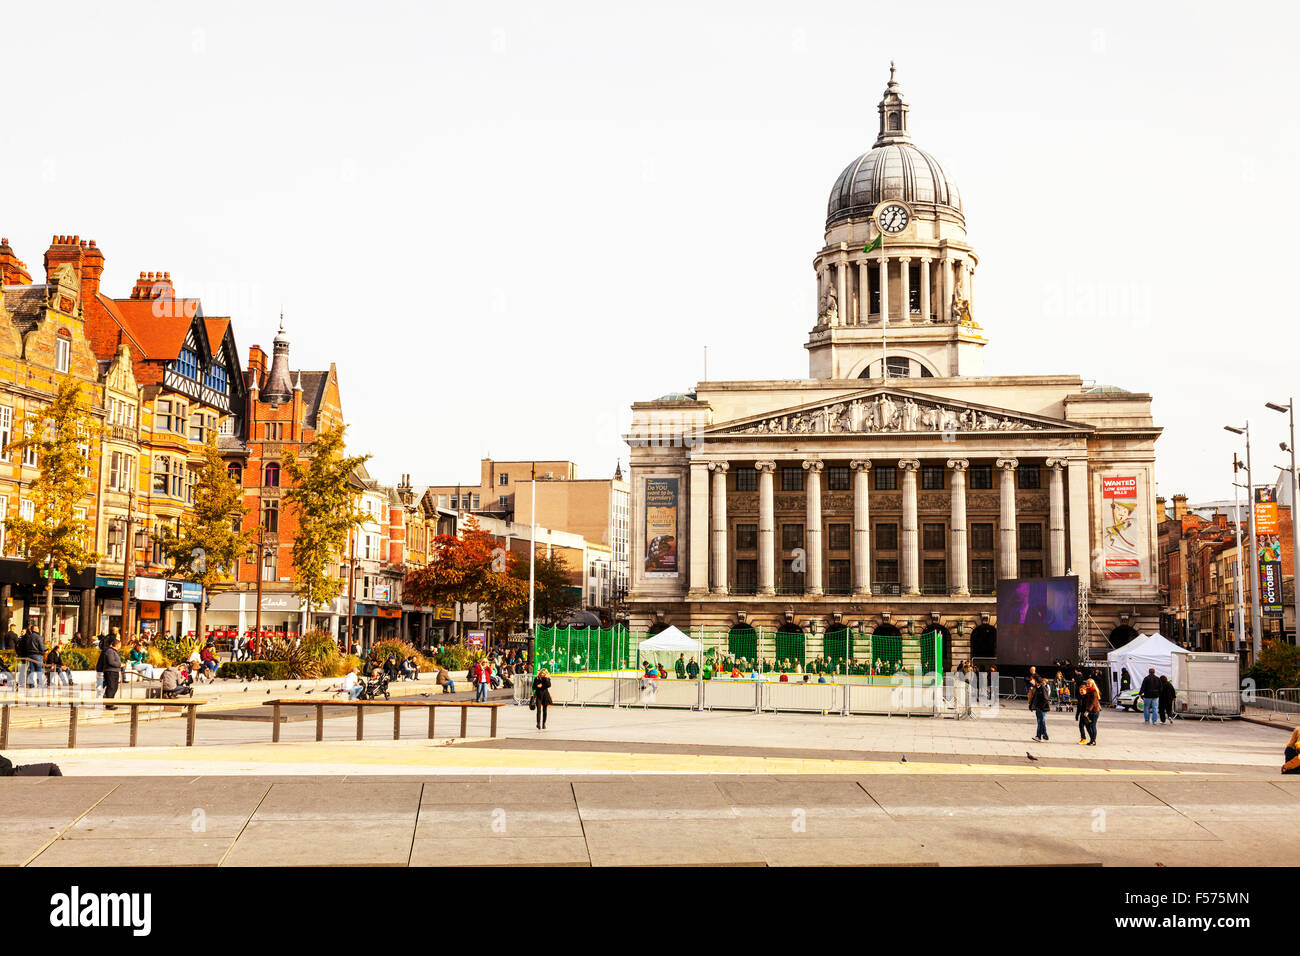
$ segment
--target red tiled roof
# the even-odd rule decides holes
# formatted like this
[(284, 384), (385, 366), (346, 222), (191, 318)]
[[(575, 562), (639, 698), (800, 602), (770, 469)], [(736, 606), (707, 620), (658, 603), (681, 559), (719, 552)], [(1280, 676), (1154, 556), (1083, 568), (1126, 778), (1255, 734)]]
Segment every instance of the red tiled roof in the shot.
[(230, 317), (204, 317), (204, 322), (208, 337), (210, 350), (214, 353), (221, 347), (226, 331), (230, 324)]
[(199, 306), (198, 299), (154, 299), (150, 300), (114, 300), (123, 325), (141, 348), (147, 360), (169, 361), (178, 358)]

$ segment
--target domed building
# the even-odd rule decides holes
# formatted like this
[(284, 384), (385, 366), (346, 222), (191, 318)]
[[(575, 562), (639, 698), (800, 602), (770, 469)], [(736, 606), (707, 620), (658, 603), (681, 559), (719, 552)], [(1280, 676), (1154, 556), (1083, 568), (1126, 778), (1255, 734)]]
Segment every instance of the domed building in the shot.
[[(1078, 375), (984, 376), (982, 355), (997, 314), (977, 308), (974, 278), (980, 260), (969, 240), (959, 186), (939, 160), (913, 143), (909, 108), (891, 67), (874, 144), (842, 170), (830, 190), (823, 244), (813, 259), (816, 299), (807, 340), (809, 379), (789, 381), (700, 382), (692, 389), (634, 405), (630, 435), (634, 514), (630, 608), (633, 631), (675, 626), (694, 635), (756, 634), (761, 658), (764, 634), (802, 635), (782, 645), (809, 659), (852, 647), (851, 635), (939, 632), (947, 659), (1016, 665), (1079, 657), (1159, 627), (1154, 496), (1154, 444), (1159, 435), (1147, 394), (1095, 386)], [(996, 597), (1000, 582), (1053, 581), (1079, 585), (1073, 614), (1057, 608), (1056, 654), (1039, 661), (1025, 646), (1025, 621), (1005, 622), (999, 642)], [(1059, 654), (1066, 616), (1078, 643)]]

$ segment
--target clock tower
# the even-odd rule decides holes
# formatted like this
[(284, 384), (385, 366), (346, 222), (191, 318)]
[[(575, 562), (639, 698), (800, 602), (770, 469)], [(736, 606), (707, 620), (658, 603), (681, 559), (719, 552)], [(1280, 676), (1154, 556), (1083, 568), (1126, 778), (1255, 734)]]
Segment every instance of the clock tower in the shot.
[(847, 166), (835, 182), (829, 200), (824, 245), (813, 261), (817, 282), (816, 319), (807, 343), (812, 379), (946, 378), (981, 374), (984, 335), (975, 318), (973, 284), (978, 257), (968, 242), (959, 189), (936, 159), (913, 144), (909, 128), (909, 107), (900, 90), (892, 62), (889, 81), (878, 107), (879, 127), (874, 146)]

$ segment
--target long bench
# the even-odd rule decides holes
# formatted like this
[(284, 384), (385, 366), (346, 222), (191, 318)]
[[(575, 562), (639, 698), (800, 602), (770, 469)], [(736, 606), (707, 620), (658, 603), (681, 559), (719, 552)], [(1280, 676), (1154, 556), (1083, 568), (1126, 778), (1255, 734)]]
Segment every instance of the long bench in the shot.
[[(139, 717), (139, 707), (177, 707), (186, 709), (186, 746), (193, 746), (195, 741), (197, 708), (208, 702), (203, 700), (155, 699), (142, 700), (125, 698), (96, 699), (92, 702), (72, 699), (41, 699), (40, 705), (67, 705), (70, 709), (70, 714), (67, 745), (70, 750), (76, 747), (79, 715), (82, 708), (101, 708), (109, 706), (130, 708), (130, 723), (129, 746), (136, 747), (138, 743)], [(2, 701), (0, 705), (0, 749), (9, 747), (11, 707), (24, 705), (21, 701)]]
[(272, 742), (280, 742), (281, 707), (294, 706), (310, 706), (316, 708), (316, 741), (323, 741), (324, 719), (324, 708), (329, 707), (352, 707), (356, 709), (356, 740), (362, 740), (364, 736), (364, 717), (367, 708), (391, 708), (393, 712), (393, 740), (400, 739), (401, 712), (403, 708), (426, 708), (428, 712), (427, 737), (431, 740), (435, 735), (435, 716), (438, 707), (461, 707), (460, 737), (467, 737), (467, 721), (470, 708), (488, 708), (490, 712), (490, 736), (495, 738), (497, 734), (498, 715), (497, 709), (505, 705), (506, 701), (475, 702), (471, 701), (357, 700), (331, 700), (282, 699), (263, 702), (263, 706), (273, 707), (273, 721)]

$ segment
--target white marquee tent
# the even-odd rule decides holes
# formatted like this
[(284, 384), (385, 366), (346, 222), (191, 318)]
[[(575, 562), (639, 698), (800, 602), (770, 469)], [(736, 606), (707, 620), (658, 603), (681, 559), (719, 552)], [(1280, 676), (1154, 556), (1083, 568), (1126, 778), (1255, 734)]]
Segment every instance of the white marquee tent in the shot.
[(659, 652), (692, 652), (698, 654), (702, 654), (704, 647), (702, 643), (691, 638), (674, 626), (670, 626), (664, 630), (640, 642), (637, 647), (642, 655)]
[(1107, 653), (1112, 675), (1112, 686), (1117, 690), (1120, 686), (1120, 672), (1127, 671), (1130, 681), (1130, 689), (1135, 690), (1139, 688), (1149, 669), (1154, 668), (1157, 675), (1173, 676), (1173, 654), (1181, 650), (1179, 646), (1159, 634), (1149, 635), (1140, 635), (1128, 643)]

